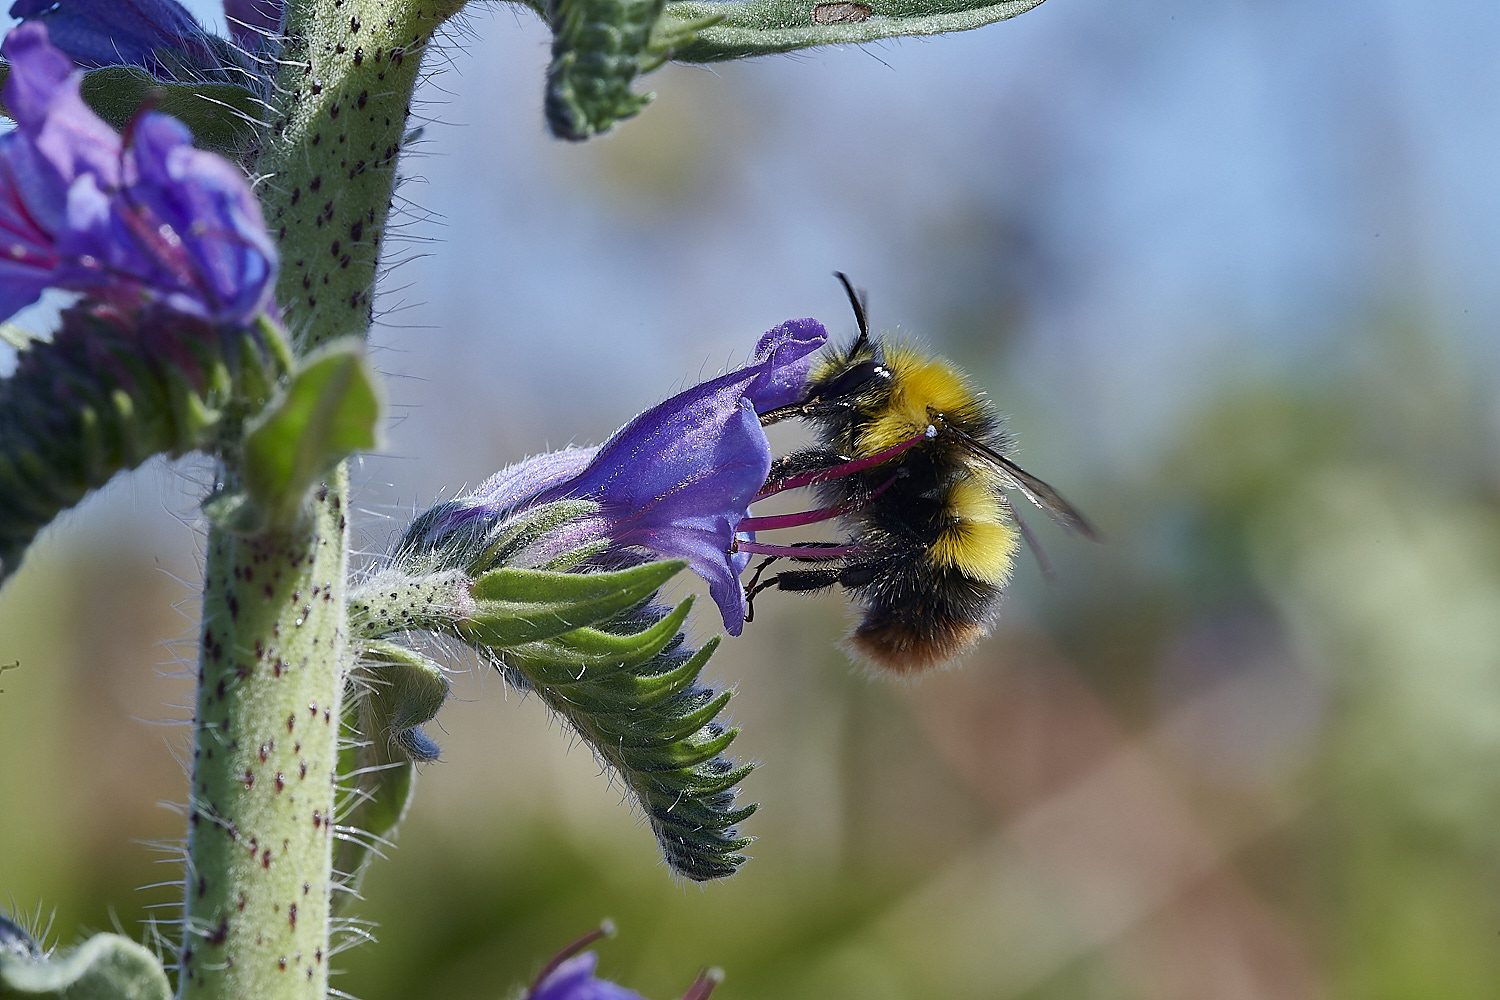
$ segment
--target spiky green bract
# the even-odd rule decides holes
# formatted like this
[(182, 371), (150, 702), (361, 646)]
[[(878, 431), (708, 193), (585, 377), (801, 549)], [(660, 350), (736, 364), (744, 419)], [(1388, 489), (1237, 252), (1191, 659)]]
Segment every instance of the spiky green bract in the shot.
[[(349, 597), (352, 640), (366, 650), (364, 661), (399, 665), (408, 674), (387, 674), (394, 695), (373, 703), (384, 716), (359, 720), (360, 740), (394, 764), (402, 744), (395, 734), (413, 731), (437, 705), (412, 695), (425, 687), (436, 696), (436, 667), (391, 637), (417, 630), (457, 637), (492, 660), (515, 686), (536, 692), (614, 770), (639, 801), (673, 871), (698, 881), (731, 876), (745, 859), (742, 850), (751, 841), (735, 829), (756, 807), (736, 807), (735, 788), (752, 769), (723, 755), (738, 732), (717, 722), (731, 695), (699, 684), (700, 675), (719, 639), (694, 652), (681, 631), (692, 603), (689, 598), (670, 610), (650, 603), (661, 587), (688, 564), (681, 561), (648, 561), (623, 570), (562, 572), (523, 565), (532, 558), (546, 558), (551, 566), (587, 564), (592, 548), (554, 556), (546, 545), (547, 535), (594, 511), (594, 503), (567, 501), (528, 510), (496, 525), (443, 536), (439, 545), (423, 548), (415, 542), (429, 534), (423, 517), (414, 522), (397, 551), (396, 565), (359, 586)], [(379, 815), (399, 814), (400, 770), (394, 767), (371, 794), (384, 798)]]
[(171, 995), (167, 976), (154, 954), (139, 944), (117, 934), (97, 934), (65, 956), (57, 958), (22, 955), (0, 947), (0, 996), (58, 1000), (167, 1000)]
[(719, 23), (697, 30), (695, 40), (679, 47), (672, 58), (685, 62), (708, 62), (785, 52), (823, 45), (871, 42), (891, 37), (936, 34), (971, 29), (1019, 15), (1040, 4), (1043, 0), (859, 0), (849, 3), (802, 0), (676, 0), (667, 4), (661, 20), (687, 23), (717, 14)]
[(134, 468), (156, 453), (177, 457), (193, 450), (218, 451), (233, 447), (246, 420), (269, 401), (290, 362), (279, 333), (268, 323), (253, 331), (224, 332), (192, 317), (162, 310), (147, 318), (101, 305), (79, 305), (63, 312), (62, 325), (52, 340), (31, 340), (20, 350), (16, 372), (0, 383), (0, 581), (13, 572), (34, 535), (61, 512), (123, 470)]
[(599, 758), (608, 763), (640, 802), (671, 869), (689, 879), (703, 881), (731, 876), (746, 859), (742, 852), (752, 839), (740, 836), (736, 827), (756, 810), (755, 804), (736, 808), (736, 786), (752, 771), (754, 764), (739, 765), (724, 753), (739, 731), (716, 722), (731, 694), (698, 684), (700, 673), (720, 641), (716, 636), (696, 652), (688, 647), (681, 629), (692, 603), (689, 597), (672, 610), (648, 603), (595, 626), (499, 651), (498, 662), (512, 682), (531, 688), (582, 736)]
[(546, 15), (554, 35), (544, 106), (546, 118), (555, 137), (578, 141), (609, 129), (618, 121), (634, 116), (653, 96), (634, 93), (629, 86), (640, 71), (641, 57), (666, 0), (547, 0)]

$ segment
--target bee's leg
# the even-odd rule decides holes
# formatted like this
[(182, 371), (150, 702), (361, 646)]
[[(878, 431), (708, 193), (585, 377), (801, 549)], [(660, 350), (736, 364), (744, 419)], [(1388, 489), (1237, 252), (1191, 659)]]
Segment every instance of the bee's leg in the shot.
[(761, 577), (767, 567), (779, 558), (778, 556), (768, 556), (759, 563), (749, 582), (744, 587), (746, 602), (746, 611), (744, 620), (747, 624), (753, 622), (754, 614), (753, 607), (754, 597), (765, 588), (760, 582)]
[(841, 570), (836, 569), (816, 569), (812, 570), (796, 570), (783, 572), (760, 583), (756, 592), (774, 587), (783, 591), (814, 591), (837, 585), (840, 581)]

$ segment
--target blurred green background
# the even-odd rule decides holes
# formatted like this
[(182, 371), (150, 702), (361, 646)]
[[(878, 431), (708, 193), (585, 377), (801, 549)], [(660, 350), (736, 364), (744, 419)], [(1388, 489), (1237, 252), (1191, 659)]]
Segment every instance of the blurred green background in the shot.
[[(361, 546), (370, 565), (415, 511), (545, 447), (600, 440), (637, 410), (747, 354), (761, 330), (806, 314), (853, 333), (834, 268), (870, 289), (872, 317), (953, 357), (989, 389), (1023, 443), (1022, 462), (1087, 510), (1109, 538), (1098, 547), (1042, 529), (1057, 579), (1048, 585), (1025, 555), (997, 630), (959, 667), (908, 686), (866, 678), (835, 647), (850, 615), (838, 596), (765, 595), (745, 638), (725, 643), (708, 674), (736, 688), (737, 751), (763, 765), (747, 782), (755, 858), (731, 882), (701, 886), (674, 881), (619, 789), (543, 708), (456, 656), (458, 698), (438, 718), (444, 761), (425, 769), (398, 847), (372, 871), (357, 909), (380, 942), (343, 952), (339, 988), (366, 1000), (511, 997), (557, 947), (609, 915), (622, 933), (599, 947), (603, 974), (661, 1000), (680, 994), (702, 964), (724, 967), (723, 1000), (1480, 998), (1500, 991), (1500, 316), (1499, 64), (1500, 9), (1478, 0), (1417, 4), (1052, 1), (1015, 21), (962, 36), (654, 74), (658, 101), (611, 136), (578, 148), (543, 136), (539, 108), (547, 39), (529, 15), (481, 7), (445, 49), (445, 71), (423, 90), (424, 154), (405, 162), (404, 236), (382, 297), (375, 358), (392, 379), (388, 448), (361, 463)], [(212, 470), (186, 462), (148, 467), (114, 484), (46, 533), (0, 600), (0, 681), (0, 905), (54, 916), (53, 941), (175, 914), (177, 815), (186, 719), (202, 529), (193, 506)]]

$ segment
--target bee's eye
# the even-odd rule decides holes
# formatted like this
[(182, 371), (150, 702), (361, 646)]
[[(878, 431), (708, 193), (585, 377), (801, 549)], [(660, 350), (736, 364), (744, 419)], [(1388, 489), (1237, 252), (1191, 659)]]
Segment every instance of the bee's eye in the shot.
[(873, 360), (858, 362), (842, 372), (817, 392), (822, 399), (837, 399), (856, 395), (878, 380), (888, 380), (891, 374), (883, 365)]

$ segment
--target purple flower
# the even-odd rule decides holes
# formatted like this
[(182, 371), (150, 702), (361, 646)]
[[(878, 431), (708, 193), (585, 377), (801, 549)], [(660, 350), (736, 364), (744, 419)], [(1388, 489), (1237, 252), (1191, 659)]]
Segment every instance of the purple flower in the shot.
[(220, 323), (245, 325), (267, 306), (274, 281), (277, 258), (254, 196), (239, 169), (217, 155), (195, 149), (188, 129), (170, 116), (148, 112), (132, 124), (128, 146), (84, 104), (79, 94), (80, 76), (64, 53), (51, 45), (45, 25), (26, 22), (11, 31), (0, 49), (12, 66), (3, 97), (18, 127), (0, 140), (0, 316), (7, 317), (35, 300), (44, 288), (54, 286), (117, 301), (160, 299), (176, 310)]
[(609, 981), (596, 978), (593, 973), (597, 963), (597, 955), (592, 952), (585, 952), (567, 959), (541, 980), (527, 996), (526, 1000), (646, 1000), (640, 994)]
[(52, 42), (83, 68), (123, 65), (138, 66), (165, 80), (193, 80), (215, 75), (223, 60), (212, 38), (177, 0), (17, 0), (9, 10), (10, 17), (47, 24)]
[(612, 550), (642, 550), (669, 558), (684, 558), (707, 583), (730, 635), (741, 633), (746, 605), (738, 578), (749, 557), (732, 551), (738, 525), (769, 474), (772, 453), (757, 415), (800, 397), (814, 353), (827, 340), (826, 330), (814, 319), (785, 322), (762, 337), (749, 364), (678, 394), (637, 416), (596, 449), (571, 449), (535, 457), (498, 473), (471, 494), (451, 502), (426, 524), (425, 546), (477, 521), (498, 522), (545, 503), (582, 498), (599, 504), (598, 511), (568, 524), (548, 539), (549, 547), (559, 553), (607, 538)]

